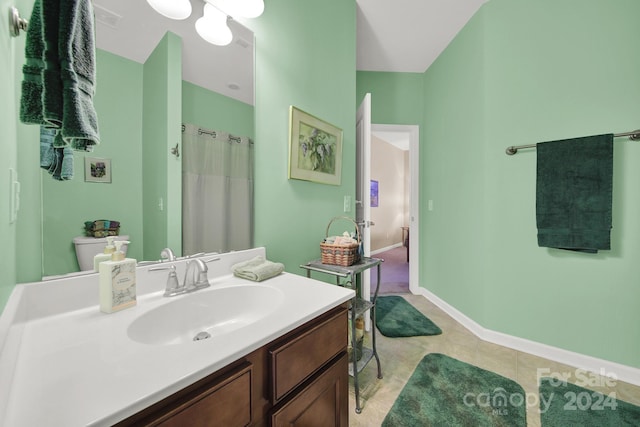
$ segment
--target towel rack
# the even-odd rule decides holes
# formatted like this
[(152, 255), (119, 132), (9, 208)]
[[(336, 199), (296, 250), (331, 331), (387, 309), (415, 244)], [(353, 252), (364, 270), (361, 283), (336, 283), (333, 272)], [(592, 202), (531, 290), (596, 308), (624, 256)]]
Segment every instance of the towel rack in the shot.
[[(507, 155), (512, 155), (516, 154), (519, 149), (532, 148), (536, 148), (536, 144), (526, 144), (528, 145), (511, 146), (507, 147), (505, 151)], [(630, 140), (640, 140), (640, 129), (632, 131), (623, 133), (614, 134), (613, 137), (623, 137), (628, 136)]]
[(28, 20), (21, 18), (18, 9), (14, 6), (9, 6), (9, 32), (12, 37), (16, 37), (20, 34), (20, 30), (26, 31), (28, 27)]

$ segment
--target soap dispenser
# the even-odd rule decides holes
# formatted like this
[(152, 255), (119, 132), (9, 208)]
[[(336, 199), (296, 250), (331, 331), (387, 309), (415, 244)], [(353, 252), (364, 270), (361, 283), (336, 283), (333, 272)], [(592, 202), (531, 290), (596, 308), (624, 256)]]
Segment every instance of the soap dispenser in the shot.
[(99, 265), (100, 301), (100, 310), (105, 313), (110, 313), (131, 307), (136, 305), (136, 260), (131, 258), (125, 258), (124, 254), (121, 249), (122, 245), (131, 243), (127, 241), (114, 241), (116, 251), (111, 256), (111, 260), (102, 262)]
[(104, 249), (104, 253), (99, 253), (94, 256), (94, 271), (98, 271), (99, 264), (102, 262), (111, 260), (111, 256), (116, 250), (116, 246), (115, 248), (114, 242), (116, 238), (115, 236), (109, 236), (105, 238), (107, 239), (107, 244)]

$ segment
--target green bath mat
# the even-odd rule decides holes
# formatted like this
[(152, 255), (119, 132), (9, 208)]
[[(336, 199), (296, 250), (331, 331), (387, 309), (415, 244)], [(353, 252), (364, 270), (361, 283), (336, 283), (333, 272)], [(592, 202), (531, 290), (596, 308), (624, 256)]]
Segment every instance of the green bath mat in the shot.
[(431, 353), (424, 357), (418, 365), (382, 423), (382, 427), (428, 426), (490, 426), (526, 427), (526, 396), (522, 387), (510, 379), (439, 353)]
[(615, 393), (605, 394), (589, 390), (573, 384), (559, 380), (545, 377), (540, 379), (539, 391), (541, 424), (544, 427), (569, 426), (594, 427), (611, 426), (640, 426), (640, 407), (615, 398)]
[(388, 337), (405, 337), (429, 335), (438, 335), (442, 333), (441, 329), (426, 317), (403, 298), (399, 296), (382, 296), (377, 298), (376, 303), (376, 324), (381, 333)]

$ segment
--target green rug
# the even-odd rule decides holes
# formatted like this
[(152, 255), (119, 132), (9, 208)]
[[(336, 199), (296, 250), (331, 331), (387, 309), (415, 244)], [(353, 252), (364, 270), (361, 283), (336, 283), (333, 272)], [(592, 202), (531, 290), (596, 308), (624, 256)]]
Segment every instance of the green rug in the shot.
[(512, 380), (439, 353), (431, 353), (424, 357), (415, 370), (382, 423), (384, 427), (443, 426), (500, 426), (511, 427), (526, 426), (526, 397), (523, 388)]
[(621, 426), (640, 426), (640, 407), (615, 398), (615, 392), (607, 395), (559, 380), (545, 377), (540, 379), (539, 391), (541, 424), (544, 427), (580, 426), (584, 427)]
[(376, 324), (381, 333), (388, 337), (405, 337), (429, 335), (438, 335), (442, 333), (441, 329), (426, 317), (403, 298), (399, 296), (382, 296), (377, 298), (376, 303)]

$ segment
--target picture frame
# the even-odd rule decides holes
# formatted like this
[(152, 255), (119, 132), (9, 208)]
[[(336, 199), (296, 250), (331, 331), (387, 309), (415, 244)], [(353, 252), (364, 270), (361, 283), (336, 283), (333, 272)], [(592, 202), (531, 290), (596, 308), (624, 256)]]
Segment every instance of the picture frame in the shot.
[(343, 130), (327, 122), (290, 105), (289, 136), (289, 165), (288, 178), (332, 185), (341, 185), (341, 178)]
[(90, 157), (85, 157), (85, 182), (108, 183), (112, 183), (111, 168), (111, 159), (100, 158)]
[(370, 206), (373, 207), (378, 207), (379, 205), (379, 194), (378, 190), (379, 184), (377, 180), (371, 180), (370, 187)]

